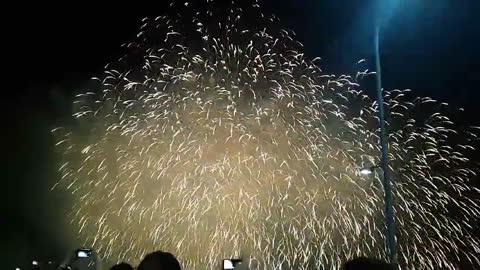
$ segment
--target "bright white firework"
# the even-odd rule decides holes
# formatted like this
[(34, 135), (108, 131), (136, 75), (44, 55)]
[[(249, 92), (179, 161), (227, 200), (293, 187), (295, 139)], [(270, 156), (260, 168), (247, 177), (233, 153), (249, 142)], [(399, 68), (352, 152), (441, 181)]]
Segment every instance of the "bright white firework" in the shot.
[[(177, 17), (145, 18), (136, 40), (125, 45), (127, 53), (117, 61), (107, 66), (104, 76), (92, 79), (92, 88), (76, 96), (74, 103), (75, 126), (60, 127), (54, 130), (61, 159), (59, 170), (62, 176), (55, 189), (70, 192), (73, 201), (71, 215), (72, 228), (83, 242), (111, 261), (128, 260), (136, 264), (144, 254), (159, 249), (174, 253), (186, 269), (214, 269), (224, 258), (240, 256), (251, 259), (253, 269), (337, 269), (343, 260), (359, 255), (385, 257), (383, 231), (383, 199), (380, 181), (373, 176), (363, 178), (358, 172), (359, 168), (376, 164), (380, 155), (376, 104), (359, 90), (358, 80), (369, 75), (368, 71), (358, 73), (356, 77), (327, 75), (301, 53), (302, 47), (290, 31), (281, 29), (277, 20), (263, 15), (258, 5), (220, 4), (214, 1), (197, 1), (199, 5), (174, 2), (171, 7), (179, 10)], [(475, 175), (474, 166), (467, 158), (476, 140), (475, 129), (454, 129), (454, 124), (441, 112), (442, 105), (428, 98), (409, 99), (407, 91), (394, 90), (387, 94), (390, 165), (394, 186), (399, 259), (402, 266), (413, 269), (451, 268), (460, 257), (478, 265), (479, 241), (474, 234), (480, 221), (479, 190), (468, 184)]]

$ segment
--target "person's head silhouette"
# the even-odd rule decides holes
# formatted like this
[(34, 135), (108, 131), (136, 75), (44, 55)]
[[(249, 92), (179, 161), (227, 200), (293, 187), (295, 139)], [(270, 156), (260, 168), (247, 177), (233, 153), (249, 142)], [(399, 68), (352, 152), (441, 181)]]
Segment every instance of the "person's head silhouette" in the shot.
[(395, 270), (395, 267), (394, 267), (386, 262), (376, 259), (368, 258), (364, 257), (361, 257), (350, 260), (343, 264), (341, 270)]
[(145, 257), (140, 264), (137, 269), (140, 270), (181, 270), (180, 264), (176, 258), (171, 253), (159, 251), (156, 251), (145, 256)]
[(110, 270), (133, 270), (133, 268), (130, 264), (123, 262), (121, 263), (120, 263), (111, 267)]

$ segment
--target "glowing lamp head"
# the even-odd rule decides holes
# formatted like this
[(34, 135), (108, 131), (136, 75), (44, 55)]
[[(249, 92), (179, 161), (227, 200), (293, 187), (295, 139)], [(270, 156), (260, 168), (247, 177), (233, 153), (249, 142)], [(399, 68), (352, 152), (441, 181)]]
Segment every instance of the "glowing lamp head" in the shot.
[(373, 173), (373, 169), (370, 167), (367, 167), (360, 169), (360, 174), (363, 175), (369, 175)]

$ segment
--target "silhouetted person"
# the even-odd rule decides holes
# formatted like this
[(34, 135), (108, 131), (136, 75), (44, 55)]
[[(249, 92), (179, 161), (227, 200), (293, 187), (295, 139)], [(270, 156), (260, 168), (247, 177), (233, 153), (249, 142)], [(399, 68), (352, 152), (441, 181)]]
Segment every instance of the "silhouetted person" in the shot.
[(157, 251), (144, 256), (145, 257), (140, 264), (137, 269), (140, 270), (181, 270), (180, 264), (173, 254), (167, 252)]
[(381, 260), (363, 257), (359, 257), (351, 260), (344, 263), (341, 269), (342, 270), (396, 270), (395, 267), (388, 263)]
[(132, 266), (130, 264), (123, 262), (121, 263), (120, 263), (111, 267), (110, 270), (134, 270)]

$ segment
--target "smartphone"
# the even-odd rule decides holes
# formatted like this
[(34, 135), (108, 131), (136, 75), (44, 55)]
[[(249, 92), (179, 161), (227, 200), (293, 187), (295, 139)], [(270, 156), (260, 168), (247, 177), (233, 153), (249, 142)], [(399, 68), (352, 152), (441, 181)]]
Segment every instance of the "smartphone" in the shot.
[(79, 258), (88, 258), (92, 255), (92, 251), (89, 249), (78, 249), (76, 252), (76, 257)]
[(242, 260), (240, 259), (224, 259), (223, 262), (223, 270), (233, 270), (238, 269), (238, 265), (239, 267), (242, 263)]

